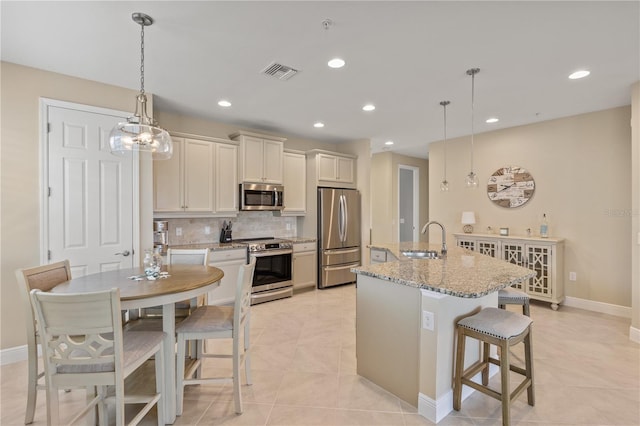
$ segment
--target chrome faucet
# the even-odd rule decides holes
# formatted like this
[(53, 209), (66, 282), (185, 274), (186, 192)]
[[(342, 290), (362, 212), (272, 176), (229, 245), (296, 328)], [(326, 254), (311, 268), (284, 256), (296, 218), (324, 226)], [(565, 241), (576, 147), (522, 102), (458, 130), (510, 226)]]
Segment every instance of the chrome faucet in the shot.
[(434, 221), (430, 221), (422, 228), (421, 233), (423, 234), (427, 233), (427, 240), (428, 238), (428, 229), (431, 224), (434, 224), (439, 225), (442, 231), (442, 244), (441, 255), (444, 256), (447, 254), (446, 237), (446, 233), (445, 228), (440, 222)]

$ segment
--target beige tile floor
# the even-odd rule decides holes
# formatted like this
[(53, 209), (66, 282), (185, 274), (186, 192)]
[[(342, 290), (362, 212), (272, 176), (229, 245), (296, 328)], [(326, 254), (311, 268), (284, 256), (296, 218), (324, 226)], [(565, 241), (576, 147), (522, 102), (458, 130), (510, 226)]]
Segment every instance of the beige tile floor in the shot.
[[(230, 385), (190, 386), (185, 393), (185, 412), (174, 424), (179, 425), (425, 425), (432, 424), (419, 415), (416, 409), (356, 374), (355, 343), (355, 289), (353, 285), (296, 294), (293, 298), (257, 305), (252, 308), (253, 386), (242, 386), (245, 410), (242, 415), (235, 415)], [(533, 340), (536, 395), (536, 407), (527, 406), (525, 393), (513, 404), (512, 425), (640, 425), (640, 346), (628, 340), (629, 320), (567, 307), (554, 312), (545, 304), (534, 304), (531, 314), (534, 320)], [(26, 383), (26, 362), (1, 367), (0, 425), (21, 425), (23, 421)], [(500, 403), (477, 392), (464, 401), (461, 412), (453, 412), (438, 424), (443, 425), (501, 425)], [(75, 390), (61, 396), (61, 411), (63, 415), (85, 398), (83, 392)], [(129, 386), (143, 386), (153, 378), (153, 369), (139, 373)], [(45, 424), (44, 394), (41, 390), (34, 425)], [(207, 366), (208, 371), (228, 370), (222, 364)], [(155, 412), (144, 418), (144, 424), (155, 424)], [(514, 349), (515, 358), (521, 358), (521, 351)]]

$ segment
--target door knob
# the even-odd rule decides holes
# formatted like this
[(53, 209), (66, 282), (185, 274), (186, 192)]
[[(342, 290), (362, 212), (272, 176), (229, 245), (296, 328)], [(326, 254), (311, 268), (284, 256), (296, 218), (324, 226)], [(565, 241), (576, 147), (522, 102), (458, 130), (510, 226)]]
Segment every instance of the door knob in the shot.
[(130, 251), (126, 250), (121, 253), (115, 253), (115, 255), (121, 255), (125, 257), (130, 255)]

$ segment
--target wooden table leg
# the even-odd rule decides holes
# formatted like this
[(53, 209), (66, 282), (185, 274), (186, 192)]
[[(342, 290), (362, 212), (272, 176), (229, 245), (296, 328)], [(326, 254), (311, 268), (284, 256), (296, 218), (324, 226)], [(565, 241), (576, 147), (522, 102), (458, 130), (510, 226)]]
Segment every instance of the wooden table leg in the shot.
[(165, 387), (164, 391), (165, 403), (165, 424), (173, 424), (176, 419), (176, 361), (175, 346), (176, 342), (175, 333), (175, 303), (163, 304), (163, 330), (166, 334), (165, 339), (164, 351), (165, 355)]

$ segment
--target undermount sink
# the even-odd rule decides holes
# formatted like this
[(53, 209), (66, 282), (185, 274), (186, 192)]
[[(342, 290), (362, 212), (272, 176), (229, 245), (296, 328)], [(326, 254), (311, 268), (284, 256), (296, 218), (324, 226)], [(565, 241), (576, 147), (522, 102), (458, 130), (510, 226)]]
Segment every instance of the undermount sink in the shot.
[(411, 250), (409, 251), (402, 251), (401, 253), (405, 256), (414, 259), (438, 259), (439, 255), (437, 251), (433, 250)]

